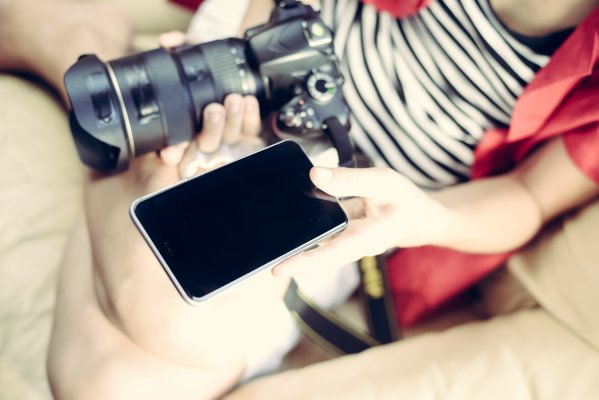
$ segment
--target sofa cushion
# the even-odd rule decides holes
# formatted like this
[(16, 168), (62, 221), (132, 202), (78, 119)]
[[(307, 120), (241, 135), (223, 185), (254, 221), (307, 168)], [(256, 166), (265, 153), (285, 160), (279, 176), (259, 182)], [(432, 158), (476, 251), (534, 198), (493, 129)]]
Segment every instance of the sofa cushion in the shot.
[(580, 210), (561, 217), (548, 227), (542, 235), (509, 261), (508, 268), (546, 311), (597, 350), (599, 350), (599, 319), (597, 315), (599, 304), (599, 198)]

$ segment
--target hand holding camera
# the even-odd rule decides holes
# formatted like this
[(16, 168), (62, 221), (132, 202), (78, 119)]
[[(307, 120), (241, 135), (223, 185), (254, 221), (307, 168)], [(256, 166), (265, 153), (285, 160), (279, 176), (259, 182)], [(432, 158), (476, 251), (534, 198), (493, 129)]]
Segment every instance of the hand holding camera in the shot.
[(274, 112), (273, 127), (276, 132), (299, 138), (314, 139), (326, 136), (337, 149), (342, 163), (351, 163), (352, 149), (347, 133), (349, 129), (349, 110), (340, 90), (343, 81), (333, 47), (333, 36), (313, 9), (298, 2), (290, 1), (276, 6), (268, 23), (247, 30), (244, 39), (229, 38), (191, 46), (182, 46), (168, 50), (161, 48), (104, 63), (92, 55), (83, 57), (65, 74), (65, 84), (72, 105), (71, 126), (81, 159), (89, 166), (103, 171), (123, 171), (135, 156), (187, 141), (208, 122), (209, 103), (222, 102), (232, 93), (255, 96), (263, 112)]
[[(214, 102), (206, 105), (202, 113), (203, 126), (201, 130), (191, 142), (163, 148), (160, 152), (161, 158), (167, 165), (178, 166), (180, 177), (188, 178), (198, 173), (203, 173), (248, 153), (264, 147), (263, 141), (259, 138), (262, 128), (259, 104), (256, 97), (249, 95), (244, 96), (233, 93), (226, 96), (223, 103)], [(159, 39), (160, 45), (164, 48), (171, 49), (187, 44), (188, 39), (184, 33), (176, 31), (162, 34)]]

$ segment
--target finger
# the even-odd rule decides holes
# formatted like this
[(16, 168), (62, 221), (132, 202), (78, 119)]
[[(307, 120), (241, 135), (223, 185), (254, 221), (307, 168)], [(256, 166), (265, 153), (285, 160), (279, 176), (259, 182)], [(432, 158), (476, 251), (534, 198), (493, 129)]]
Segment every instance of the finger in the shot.
[(160, 156), (164, 163), (170, 166), (174, 166), (178, 165), (181, 161), (185, 152), (185, 151), (189, 144), (188, 142), (185, 142), (175, 145), (164, 148), (160, 151)]
[(186, 150), (179, 167), (180, 176), (185, 179), (195, 175), (201, 174), (224, 165), (233, 160), (234, 158), (230, 151), (227, 151), (225, 146), (221, 146), (217, 151), (210, 153), (206, 153), (199, 150), (197, 141), (191, 144)]
[(359, 259), (367, 255), (372, 255), (373, 251), (370, 247), (372, 245), (370, 229), (372, 223), (367, 220), (352, 220), (348, 226), (340, 235), (329, 242), (309, 251), (301, 253), (288, 259), (273, 267), (272, 272), (273, 276), (289, 276), (315, 273), (324, 268), (332, 268), (342, 266)]
[(222, 140), (223, 132), (225, 125), (225, 109), (223, 105), (216, 103), (212, 103), (205, 107), (203, 114), (203, 127), (201, 132), (196, 139), (198, 144), (199, 150), (208, 153), (216, 151), (220, 145)]
[(357, 197), (353, 197), (355, 198), (344, 199), (341, 203), (347, 214), (350, 219), (354, 219), (363, 218), (365, 215), (365, 203), (363, 198)]
[(197, 155), (200, 151), (198, 147), (198, 143), (197, 140), (193, 140), (187, 147), (184, 152), (183, 156), (178, 164), (178, 168), (180, 177), (184, 179), (192, 177), (198, 173), (201, 167), (200, 163), (197, 162)]
[(303, 3), (307, 5), (310, 5), (315, 11), (319, 11), (321, 9), (320, 4), (320, 0), (303, 0)]
[(190, 177), (202, 174), (220, 165), (216, 163), (211, 163), (208, 158), (209, 154), (203, 152), (199, 149), (197, 141), (190, 144), (185, 151), (181, 161), (178, 166), (180, 177), (184, 179), (190, 178)]
[(361, 242), (360, 238), (363, 234), (360, 229), (356, 229), (356, 225), (362, 225), (363, 221), (360, 220), (356, 221), (351, 221), (348, 227), (340, 235), (329, 242), (323, 243), (318, 247), (309, 251), (301, 253), (290, 258), (273, 267), (272, 272), (273, 276), (286, 276), (303, 275), (313, 273), (317, 273), (325, 268), (333, 268), (341, 266), (357, 260), (362, 257), (364, 252), (361, 248)]
[(186, 43), (186, 37), (184, 33), (179, 31), (173, 31), (164, 33), (159, 36), (159, 43), (161, 47), (168, 48), (176, 47), (182, 45)]
[(332, 168), (314, 167), (310, 172), (310, 177), (314, 184), (324, 191), (332, 195), (339, 197), (352, 197), (354, 196), (376, 198), (382, 200), (392, 200), (396, 195), (399, 186), (411, 185), (407, 179), (393, 171), (387, 168)]
[(238, 94), (230, 94), (225, 98), (224, 103), (226, 114), (225, 124), (223, 134), (223, 142), (227, 144), (233, 144), (237, 142), (241, 135), (242, 126), (244, 119), (244, 101), (242, 96)]
[(242, 134), (248, 136), (257, 136), (261, 133), (262, 125), (260, 115), (259, 104), (257, 98), (253, 96), (246, 96), (243, 98), (244, 106), (244, 114), (243, 119)]

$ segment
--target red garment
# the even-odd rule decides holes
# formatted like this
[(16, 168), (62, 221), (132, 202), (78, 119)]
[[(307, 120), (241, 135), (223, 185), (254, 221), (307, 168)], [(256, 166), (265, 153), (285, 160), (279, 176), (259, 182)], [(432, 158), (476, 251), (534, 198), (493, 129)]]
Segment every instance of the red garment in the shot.
[[(397, 17), (405, 16), (413, 13), (417, 11), (428, 4), (431, 0), (362, 0), (366, 3), (371, 3), (375, 5), (378, 10), (390, 12)], [(169, 1), (180, 5), (194, 12), (204, 0), (169, 0)]]
[(204, 0), (169, 0), (170, 2), (175, 3), (190, 10), (191, 11), (195, 11)]
[(407, 16), (416, 12), (420, 9), (428, 5), (431, 0), (363, 0), (361, 1), (368, 4), (372, 4), (380, 11), (385, 11), (390, 13), (397, 18), (403, 17)]
[[(516, 103), (509, 129), (497, 129), (487, 132), (476, 150), (473, 168), (473, 180), (510, 170), (539, 144), (548, 139), (561, 134), (570, 158), (582, 172), (599, 185), (599, 86), (599, 7), (578, 27), (527, 87)], [(474, 255), (431, 246), (421, 248), (403, 249), (393, 254), (389, 260), (389, 278), (394, 297), (398, 320), (403, 327), (413, 324), (479, 280), (488, 273), (503, 264), (510, 254)]]

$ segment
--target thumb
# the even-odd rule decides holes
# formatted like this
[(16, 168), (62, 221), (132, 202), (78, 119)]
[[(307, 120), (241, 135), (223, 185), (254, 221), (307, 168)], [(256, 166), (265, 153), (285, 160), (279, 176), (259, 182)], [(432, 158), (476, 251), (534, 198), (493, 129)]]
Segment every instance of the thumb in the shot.
[(179, 46), (185, 44), (187, 40), (186, 36), (183, 32), (177, 31), (169, 31), (171, 32), (164, 33), (160, 35), (158, 40), (161, 47), (167, 48), (171, 48)]
[(386, 168), (332, 168), (314, 167), (310, 172), (310, 177), (314, 184), (324, 191), (336, 197), (349, 197), (354, 196), (372, 198), (383, 200), (387, 200), (391, 198), (393, 189), (397, 184), (398, 174)]
[(166, 165), (174, 166), (180, 163), (180, 162), (183, 157), (185, 150), (189, 144), (188, 142), (184, 142), (176, 145), (169, 146), (164, 148), (160, 150), (160, 157)]

